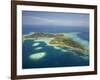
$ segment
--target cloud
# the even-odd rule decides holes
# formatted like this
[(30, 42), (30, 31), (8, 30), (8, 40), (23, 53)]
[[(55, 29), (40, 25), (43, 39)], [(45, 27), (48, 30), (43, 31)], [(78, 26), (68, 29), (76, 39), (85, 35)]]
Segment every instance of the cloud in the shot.
[(47, 25), (55, 23), (53, 22), (55, 21), (44, 18), (39, 17), (27, 16), (23, 16), (23, 20), (22, 20), (24, 25)]
[(29, 16), (23, 16), (22, 20), (23, 18), (22, 22), (23, 20), (23, 25), (41, 25), (48, 26), (46, 25), (60, 26), (67, 26), (65, 27), (69, 26), (78, 27), (83, 26), (81, 27), (85, 26), (89, 26), (89, 22), (84, 20), (85, 19), (72, 19), (62, 18), (64, 19), (56, 18), (47, 18), (49, 17), (45, 18), (47, 17), (41, 17), (37, 16), (33, 17), (35, 16), (31, 16), (27, 15)]

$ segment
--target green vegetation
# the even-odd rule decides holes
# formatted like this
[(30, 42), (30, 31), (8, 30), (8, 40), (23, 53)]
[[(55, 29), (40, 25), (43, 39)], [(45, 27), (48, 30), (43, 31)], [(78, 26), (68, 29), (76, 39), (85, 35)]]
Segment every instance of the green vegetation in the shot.
[(60, 47), (60, 45), (63, 46), (61, 45), (65, 46), (69, 46), (74, 48), (78, 48), (84, 50), (84, 46), (80, 44), (79, 43), (74, 41), (73, 39), (69, 38), (55, 38), (49, 43), (52, 44), (59, 44)]

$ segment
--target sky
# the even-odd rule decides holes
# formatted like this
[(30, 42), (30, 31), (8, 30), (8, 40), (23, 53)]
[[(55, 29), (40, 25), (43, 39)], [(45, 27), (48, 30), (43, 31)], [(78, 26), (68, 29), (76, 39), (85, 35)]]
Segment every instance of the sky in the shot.
[(69, 13), (65, 12), (67, 13), (61, 12), (51, 12), (37, 11), (22, 11), (22, 24), (25, 25), (36, 26), (34, 25), (41, 26), (49, 26), (47, 25), (52, 26), (58, 26), (73, 27), (89, 27), (89, 14), (81, 13)]

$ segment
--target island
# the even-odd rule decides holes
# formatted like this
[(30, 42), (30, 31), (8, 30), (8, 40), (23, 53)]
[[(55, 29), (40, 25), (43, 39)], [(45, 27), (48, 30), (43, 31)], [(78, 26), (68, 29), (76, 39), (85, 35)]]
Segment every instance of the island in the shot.
[[(27, 40), (39, 41), (43, 41), (44, 42), (48, 45), (52, 46), (56, 49), (65, 49), (61, 51), (67, 52), (65, 51), (68, 49), (73, 51), (78, 55), (83, 56), (88, 55), (89, 51), (89, 49), (88, 49), (83, 45), (82, 44), (77, 42), (73, 40), (74, 39), (70, 37), (65, 35), (65, 33), (53, 33), (39, 32), (31, 32), (31, 33), (24, 35), (23, 36), (23, 42)], [(32, 54), (31, 58), (36, 58), (34, 57), (38, 56), (38, 54), (36, 55), (37, 54), (33, 55)], [(31, 46), (36, 46), (40, 44), (38, 43), (34, 44)], [(39, 54), (39, 58), (40, 58), (44, 57), (44, 55), (41, 57), (40, 56)], [(42, 48), (40, 47), (38, 48), (37, 49), (37, 50)], [(66, 34), (68, 34), (67, 32)]]
[(32, 60), (38, 60), (44, 57), (46, 54), (45, 52), (38, 52), (40, 53), (33, 54), (28, 57)]

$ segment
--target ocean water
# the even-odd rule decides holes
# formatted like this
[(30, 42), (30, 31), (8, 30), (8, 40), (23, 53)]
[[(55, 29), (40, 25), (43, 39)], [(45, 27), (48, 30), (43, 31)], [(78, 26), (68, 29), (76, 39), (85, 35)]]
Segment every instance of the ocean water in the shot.
[[(59, 48), (58, 50), (56, 49), (52, 46), (47, 45), (45, 42), (40, 42), (36, 41), (38, 42), (31, 40), (26, 40), (23, 44), (22, 42), (23, 47), (22, 45), (22, 67), (23, 69), (36, 68), (47, 68), (51, 67), (49, 68), (56, 67), (71, 67), (76, 66), (74, 67), (81, 66), (89, 66), (89, 59), (85, 59), (77, 55), (75, 55), (72, 51), (62, 52)], [(43, 29), (44, 30), (39, 29), (35, 29), (24, 27), (23, 29), (23, 33), (21, 34), (25, 35), (23, 34), (27, 34), (31, 32), (44, 32), (57, 33), (61, 32), (59, 33), (75, 32), (80, 32), (80, 34), (78, 34), (78, 37), (81, 38), (81, 39), (86, 41), (89, 42), (89, 33), (88, 31), (89, 29), (85, 27), (86, 28), (71, 29), (73, 28), (69, 29), (68, 28), (66, 29), (55, 29), (57, 30), (48, 29), (50, 30), (46, 29), (45, 30)], [(33, 60), (28, 57), (33, 54), (34, 54), (39, 52), (44, 52), (47, 54), (44, 57), (38, 60)], [(40, 44), (36, 46), (32, 46), (32, 44), (38, 43), (37, 42)], [(43, 49), (37, 50), (36, 50), (37, 47), (41, 47)]]

